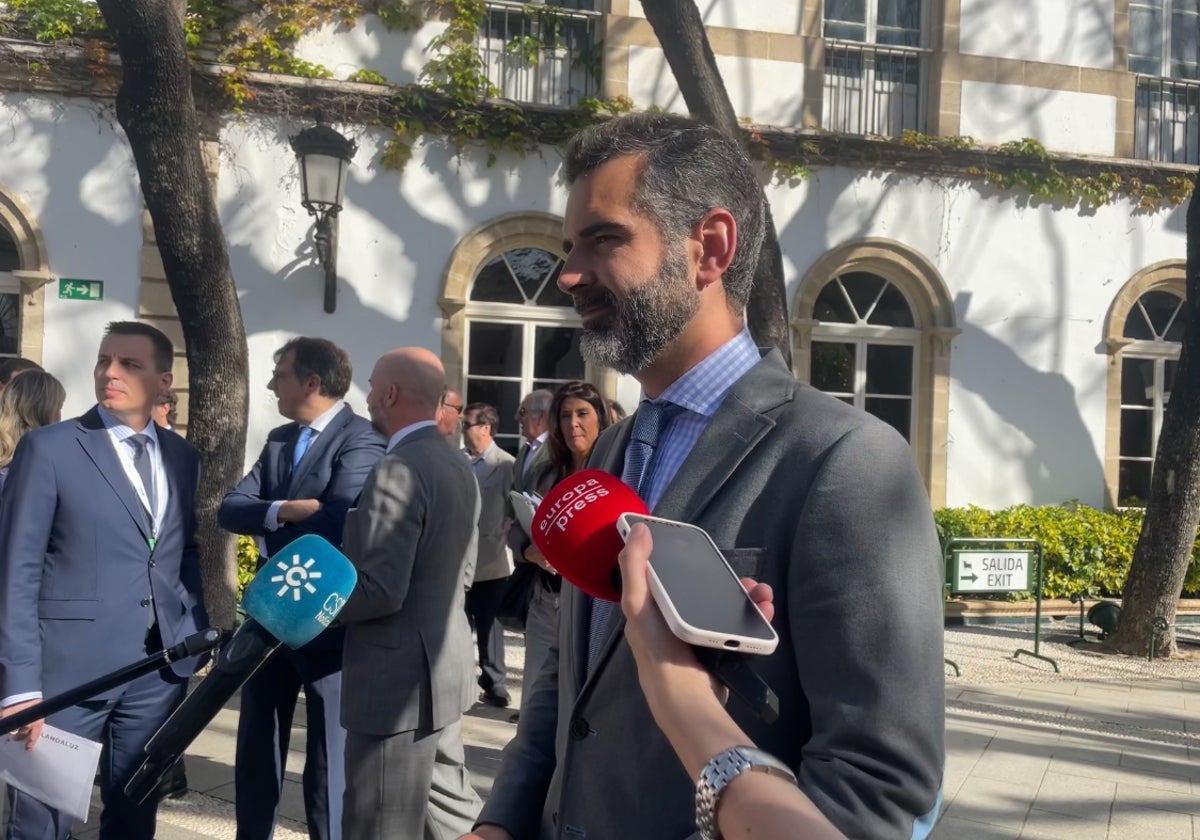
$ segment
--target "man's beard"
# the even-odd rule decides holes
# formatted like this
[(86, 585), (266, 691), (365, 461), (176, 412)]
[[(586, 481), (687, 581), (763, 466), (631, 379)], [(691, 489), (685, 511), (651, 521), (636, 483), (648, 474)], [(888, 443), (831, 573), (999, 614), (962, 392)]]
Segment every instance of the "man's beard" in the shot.
[(646, 368), (684, 330), (699, 308), (698, 294), (687, 277), (687, 264), (684, 252), (682, 248), (667, 253), (658, 267), (658, 279), (648, 279), (638, 284), (620, 301), (607, 290), (599, 289), (587, 297), (576, 297), (576, 310), (601, 305), (610, 307), (612, 312), (585, 325), (579, 348), (585, 359), (593, 364), (614, 369), (621, 373), (629, 374)]

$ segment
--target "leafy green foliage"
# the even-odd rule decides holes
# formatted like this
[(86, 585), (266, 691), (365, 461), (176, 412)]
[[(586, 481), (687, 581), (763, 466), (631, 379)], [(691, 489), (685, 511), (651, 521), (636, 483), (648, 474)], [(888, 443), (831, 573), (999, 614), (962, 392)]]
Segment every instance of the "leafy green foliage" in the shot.
[[(1054, 506), (1020, 505), (996, 511), (976, 507), (946, 508), (935, 512), (934, 517), (943, 546), (952, 537), (1005, 538), (1034, 538), (1042, 544), (1045, 562), (1043, 592), (1046, 598), (1063, 598), (1082, 592), (1092, 597), (1120, 595), (1140, 533), (1143, 515), (1140, 508), (1106, 512), (1075, 503)], [(1184, 594), (1193, 597), (1200, 595), (1200, 547), (1194, 547), (1183, 589)]]
[(238, 537), (237, 546), (237, 593), (239, 601), (246, 587), (255, 575), (258, 556), (258, 549), (252, 537), (242, 535)]
[(6, 0), (0, 8), (0, 20), (18, 32), (26, 31), (37, 41), (51, 42), (77, 38), (97, 36), (104, 31), (103, 20), (94, 0)]
[(418, 11), (407, 0), (378, 0), (374, 4), (373, 10), (388, 29), (394, 31), (410, 31), (419, 28), (424, 21)]
[(388, 84), (387, 79), (377, 72), (370, 70), (360, 69), (351, 74), (347, 77), (347, 81), (360, 83), (382, 85)]
[[(305, 34), (325, 25), (354, 26), (363, 13), (375, 13), (389, 30), (407, 31), (421, 26), (430, 10), (448, 19), (448, 27), (431, 42), (432, 58), (426, 63), (418, 83), (397, 90), (394, 101), (409, 116), (395, 122), (396, 137), (384, 143), (384, 167), (402, 170), (417, 136), (425, 133), (446, 138), (458, 151), (470, 144), (483, 144), (489, 152), (489, 166), (504, 149), (522, 155), (579, 128), (633, 107), (629, 100), (585, 100), (562, 114), (530, 113), (518, 104), (494, 102), (501, 93), (488, 78), (476, 40), (489, 12), (482, 0), (188, 0), (185, 22), (186, 41), (194, 57), (230, 65), (220, 82), (233, 111), (242, 111), (255, 98), (248, 74), (253, 71), (311, 78), (331, 78), (329, 68), (295, 57), (295, 46)], [(1111, 172), (1082, 177), (1064, 173), (1039, 142), (1025, 137), (986, 151), (996, 159), (1005, 159), (1005, 166), (967, 168), (967, 178), (985, 182), (996, 189), (1061, 204), (1100, 207), (1123, 195), (1134, 200), (1143, 213), (1181, 204), (1191, 195), (1193, 182), (1188, 176), (1169, 176), (1161, 186)], [(95, 0), (7, 0), (0, 5), (0, 25), (7, 36), (49, 42), (107, 37)], [(560, 9), (532, 2), (520, 10), (531, 23), (530, 33), (511, 38), (505, 48), (508, 55), (531, 67), (545, 50), (561, 50), (564, 22)], [(802, 142), (797, 153), (775, 155), (761, 134), (752, 131), (750, 139), (776, 182), (794, 185), (808, 177), (812, 168), (825, 162), (817, 145)], [(908, 130), (890, 142), (924, 153), (964, 151), (977, 147), (970, 137), (939, 137)], [(599, 83), (604, 43), (594, 38), (573, 57), (574, 66), (583, 66)], [(355, 72), (349, 80), (387, 86), (381, 74), (366, 69)], [(94, 40), (98, 73), (106, 66), (101, 40)], [(869, 168), (876, 160), (868, 153), (860, 163)], [(42, 72), (41, 64), (31, 62), (30, 74)]]
[(899, 144), (915, 149), (925, 151), (952, 150), (962, 150), (974, 148), (975, 143), (972, 137), (958, 135), (945, 137), (929, 135), (910, 129), (904, 129), (898, 139)]

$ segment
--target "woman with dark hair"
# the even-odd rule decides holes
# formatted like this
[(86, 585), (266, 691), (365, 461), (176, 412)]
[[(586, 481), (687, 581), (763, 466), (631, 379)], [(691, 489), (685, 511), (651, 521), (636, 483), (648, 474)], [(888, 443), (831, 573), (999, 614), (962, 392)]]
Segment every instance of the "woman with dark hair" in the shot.
[[(553, 396), (547, 416), (548, 432), (546, 443), (548, 457), (536, 483), (537, 492), (543, 495), (558, 482), (583, 468), (600, 433), (610, 425), (608, 405), (595, 386), (588, 382), (572, 381), (561, 385)], [(534, 586), (537, 590), (531, 602), (526, 620), (526, 634), (524, 676), (525, 696), (540, 672), (550, 646), (557, 637), (559, 576), (532, 543), (525, 551), (523, 558), (541, 568)]]
[(600, 433), (610, 425), (610, 414), (607, 402), (594, 385), (588, 382), (573, 381), (565, 383), (556, 391), (549, 410), (549, 471), (553, 476), (552, 485), (583, 468)]

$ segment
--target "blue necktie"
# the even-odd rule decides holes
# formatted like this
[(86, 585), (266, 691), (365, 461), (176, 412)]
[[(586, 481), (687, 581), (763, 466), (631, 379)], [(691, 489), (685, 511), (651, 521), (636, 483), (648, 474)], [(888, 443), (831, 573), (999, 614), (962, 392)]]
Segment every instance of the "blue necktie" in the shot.
[(314, 432), (311, 427), (306, 426), (301, 428), (299, 436), (295, 444), (292, 461), (292, 470), (295, 471), (308, 449), (310, 445)]
[[(660, 434), (676, 407), (669, 403), (647, 401), (642, 402), (634, 418), (632, 434), (626, 450), (622, 481), (635, 490), (645, 501), (648, 491), (650, 469)], [(600, 599), (592, 599), (588, 646), (588, 668), (589, 672), (597, 657), (606, 637), (610, 617), (619, 605)]]

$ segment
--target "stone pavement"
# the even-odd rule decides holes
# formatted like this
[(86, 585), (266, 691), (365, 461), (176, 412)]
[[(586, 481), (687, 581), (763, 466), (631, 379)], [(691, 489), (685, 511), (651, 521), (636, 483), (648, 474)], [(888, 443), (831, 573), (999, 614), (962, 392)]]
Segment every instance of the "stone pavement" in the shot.
[[(1107, 838), (1111, 840), (1200, 840), (1200, 672), (1196, 665), (1119, 660), (1110, 677), (1094, 674), (1109, 666), (1091, 665), (1087, 676), (1074, 675), (1063, 640), (1043, 640), (1043, 652), (1062, 658), (1063, 675), (1055, 675), (1048, 664), (1029, 659), (1012, 659), (1012, 631), (971, 628), (971, 632), (947, 630), (947, 648), (950, 653), (969, 645), (976, 660), (961, 655), (962, 677), (947, 676), (947, 767), (942, 817), (933, 835), (936, 840), (1006, 840), (1010, 838)], [(158, 840), (234, 837), (232, 774), (236, 705), (232, 703), (191, 747), (186, 760), (191, 791), (184, 799), (167, 801), (160, 810)], [(477, 789), (486, 797), (494, 780), (500, 751), (515, 730), (510, 711), (477, 705), (463, 720), (468, 762)], [(277, 840), (300, 840), (305, 837), (299, 780), (303, 767), (303, 728), (296, 726)], [(509, 636), (510, 659), (519, 666), (522, 655), (519, 637)], [(91, 825), (78, 827), (75, 838), (96, 838), (94, 808)], [(979, 683), (980, 674), (994, 680), (996, 672), (1005, 674), (1003, 681)], [(980, 638), (997, 639), (993, 655)], [(513, 698), (519, 703), (519, 678)]]

